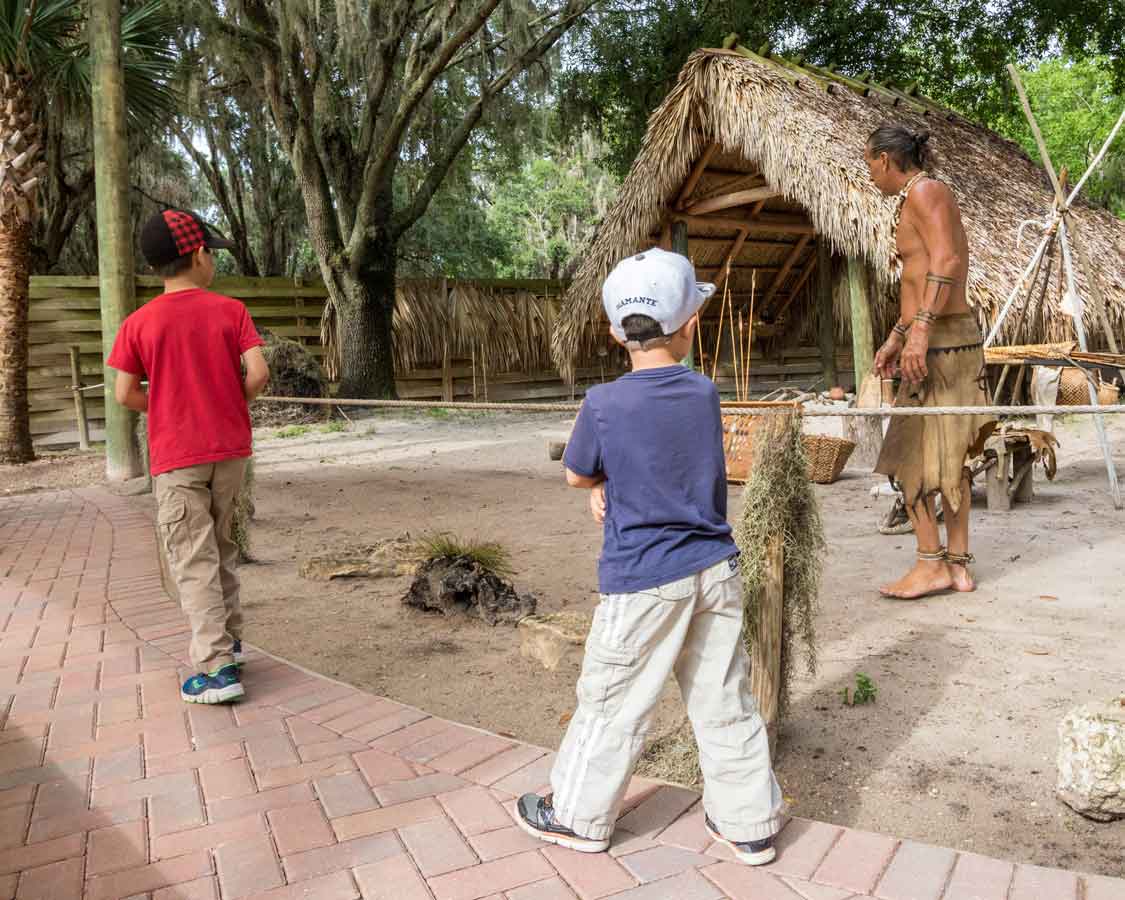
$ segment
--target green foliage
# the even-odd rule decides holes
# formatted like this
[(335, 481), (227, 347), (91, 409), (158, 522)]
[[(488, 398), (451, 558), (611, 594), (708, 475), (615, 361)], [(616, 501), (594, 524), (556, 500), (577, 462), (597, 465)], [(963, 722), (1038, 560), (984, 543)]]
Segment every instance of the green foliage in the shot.
[(688, 55), (700, 47), (719, 47), (727, 34), (739, 33), (743, 45), (756, 49), (768, 41), (775, 50), (858, 76), (867, 73), (903, 86), (917, 81), (923, 92), (972, 116), (987, 120), (1011, 108), (1012, 98), (1004, 68), (1007, 62), (1041, 57), (1059, 47), (1082, 57), (1096, 52), (1111, 60), (1114, 82), (1125, 86), (1125, 4), (1086, 0), (1021, 0), (1000, 4), (985, 0), (892, 0), (880, 3), (828, 0), (812, 3), (765, 0), (753, 4), (736, 0), (671, 0), (655, 9), (627, 0), (608, 0), (571, 39), (570, 55), (574, 60), (563, 75), (562, 91), (564, 116), (571, 128), (595, 128), (610, 145), (614, 171), (624, 175), (639, 149), (649, 112), (663, 99)]
[(347, 431), (348, 427), (347, 423), (337, 419), (334, 419), (320, 426), (319, 430), (323, 433), (341, 433)]
[(300, 437), (308, 434), (310, 430), (310, 426), (306, 425), (291, 425), (280, 429), (276, 432), (275, 437), (285, 439)]
[(799, 415), (765, 415), (755, 427), (753, 461), (743, 495), (743, 514), (735, 529), (745, 593), (744, 641), (749, 652), (753, 645), (757, 626), (758, 605), (766, 582), (768, 548), (772, 537), (782, 536), (784, 544), (780, 717), (787, 711), (798, 641), (802, 644), (808, 673), (816, 673), (815, 615), (817, 610), (822, 558), (825, 545), (818, 505), (809, 480)]
[(498, 542), (480, 541), (442, 532), (424, 536), (419, 539), (415, 548), (418, 556), (425, 561), (465, 558), (474, 562), (486, 571), (503, 576), (509, 576), (514, 572), (508, 551)]
[[(1125, 90), (1115, 89), (1111, 62), (1102, 56), (1081, 59), (1059, 58), (1045, 60), (1020, 75), (1056, 170), (1066, 167), (1071, 187), (1085, 173), (1125, 106)], [(1085, 198), (1125, 217), (1125, 134), (1120, 134), (1100, 166), (1082, 190)], [(991, 123), (993, 127), (1020, 143), (1033, 159), (1039, 159), (1038, 148), (1022, 110), (1016, 105)]]
[(849, 689), (845, 686), (842, 690), (843, 703), (850, 706), (863, 705), (876, 702), (877, 689), (870, 677), (863, 673), (857, 673), (854, 693), (849, 694)]
[(492, 189), (486, 221), (502, 246), (504, 256), (495, 260), (495, 271), (499, 277), (559, 279), (588, 241), (616, 194), (617, 182), (601, 165), (602, 149), (589, 136), (583, 136), (572, 151), (560, 145), (540, 155), (528, 155), (516, 172), (497, 181)]

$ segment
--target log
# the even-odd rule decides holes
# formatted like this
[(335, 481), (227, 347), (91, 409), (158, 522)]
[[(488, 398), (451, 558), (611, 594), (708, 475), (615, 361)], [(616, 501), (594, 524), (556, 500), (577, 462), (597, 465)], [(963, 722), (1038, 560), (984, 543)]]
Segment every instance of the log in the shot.
[(751, 655), (751, 691), (768, 731), (772, 751), (776, 743), (779, 714), (781, 683), (782, 634), (784, 591), (784, 536), (776, 535), (769, 539), (766, 562), (765, 583), (759, 601), (756, 633)]
[(708, 163), (717, 151), (719, 146), (715, 143), (711, 143), (703, 151), (683, 185), (677, 201), (677, 207), (681, 208), (691, 196), (707, 168)]
[(746, 205), (759, 201), (763, 201), (777, 197), (781, 194), (769, 185), (725, 194), (699, 201), (688, 208), (688, 213), (694, 215), (701, 215), (734, 207)]

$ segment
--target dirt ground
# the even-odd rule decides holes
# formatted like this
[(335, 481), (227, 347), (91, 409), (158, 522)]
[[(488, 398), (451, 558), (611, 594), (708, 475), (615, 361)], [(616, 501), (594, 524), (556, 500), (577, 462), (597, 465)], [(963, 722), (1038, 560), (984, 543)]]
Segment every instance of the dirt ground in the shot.
[[(879, 536), (875, 526), (890, 500), (870, 497), (875, 477), (851, 468), (835, 486), (816, 487), (829, 544), (818, 621), (820, 670), (798, 680), (775, 766), (794, 814), (1020, 861), (1125, 876), (1125, 821), (1102, 826), (1076, 816), (1053, 797), (1058, 722), (1069, 707), (1125, 691), (1125, 560), (1121, 552), (1121, 514), (1113, 510), (1090, 419), (1060, 425), (1059, 475), (1051, 485), (1037, 480), (1035, 502), (1008, 513), (988, 513), (980, 496), (974, 505), (978, 592), (907, 603), (881, 600), (873, 590), (911, 564), (912, 538)], [(435, 713), (549, 747), (556, 746), (573, 703), (579, 659), (575, 653), (552, 672), (521, 658), (515, 630), (420, 613), (401, 606), (408, 579), (308, 581), (296, 574), (299, 563), (310, 556), (409, 532), (449, 531), (503, 542), (512, 555), (517, 589), (537, 594), (541, 611), (591, 610), (597, 601), (595, 566), (601, 534), (588, 515), (585, 493), (567, 489), (545, 443), (566, 436), (569, 419), (552, 416), (480, 417), (376, 415), (339, 434), (317, 427), (284, 439), (271, 430), (258, 431), (253, 551), (259, 561), (243, 570), (248, 641), (322, 672)], [(846, 708), (840, 694), (862, 671), (879, 690), (875, 705)], [(657, 711), (655, 734), (672, 729), (683, 719), (682, 703), (671, 683)], [(1118, 467), (1125, 475), (1125, 422), (1111, 418)], [(739, 514), (739, 488), (731, 488), (731, 518)], [(10, 471), (0, 470), (0, 492), (9, 487)]]

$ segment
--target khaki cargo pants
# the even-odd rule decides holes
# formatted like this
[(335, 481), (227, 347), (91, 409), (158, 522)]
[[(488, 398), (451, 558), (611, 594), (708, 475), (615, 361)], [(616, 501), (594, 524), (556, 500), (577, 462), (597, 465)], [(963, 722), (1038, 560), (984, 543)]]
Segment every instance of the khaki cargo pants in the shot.
[(705, 786), (703, 806), (722, 836), (733, 841), (759, 841), (780, 831), (783, 799), (771, 767), (767, 732), (748, 687), (749, 660), (742, 643), (742, 590), (736, 560), (731, 558), (694, 575), (643, 592), (602, 596), (594, 615), (577, 690), (578, 706), (563, 740), (551, 775), (556, 821), (584, 837), (603, 840), (611, 835), (627, 786), (649, 730), (652, 711), (671, 673), (675, 673), (697, 741)]
[(191, 625), (190, 659), (199, 672), (209, 673), (234, 662), (233, 641), (241, 638), (242, 620), (237, 572), (238, 550), (230, 536), (236, 501), (249, 460), (241, 458), (173, 470), (157, 476), (154, 480), (159, 535), (163, 542), (169, 567), (178, 589), (181, 605)]

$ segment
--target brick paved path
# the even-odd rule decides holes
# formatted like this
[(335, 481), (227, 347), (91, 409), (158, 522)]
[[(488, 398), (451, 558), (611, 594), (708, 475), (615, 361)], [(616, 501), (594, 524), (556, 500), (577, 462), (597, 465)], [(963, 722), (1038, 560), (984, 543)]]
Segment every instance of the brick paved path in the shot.
[(609, 854), (589, 856), (538, 844), (514, 826), (508, 810), (515, 795), (544, 786), (553, 755), (376, 697), (261, 655), (251, 655), (245, 673), (248, 700), (234, 707), (187, 706), (179, 698), (187, 636), (185, 619), (161, 591), (151, 521), (135, 503), (94, 489), (0, 499), (0, 900), (310, 898), (314, 900), (598, 900), (708, 900), (726, 897), (759, 900), (939, 900), (1125, 900), (1125, 881), (1023, 866), (804, 820), (792, 820), (781, 835), (779, 860), (764, 871), (737, 865), (705, 835), (697, 796), (688, 790), (637, 780)]

